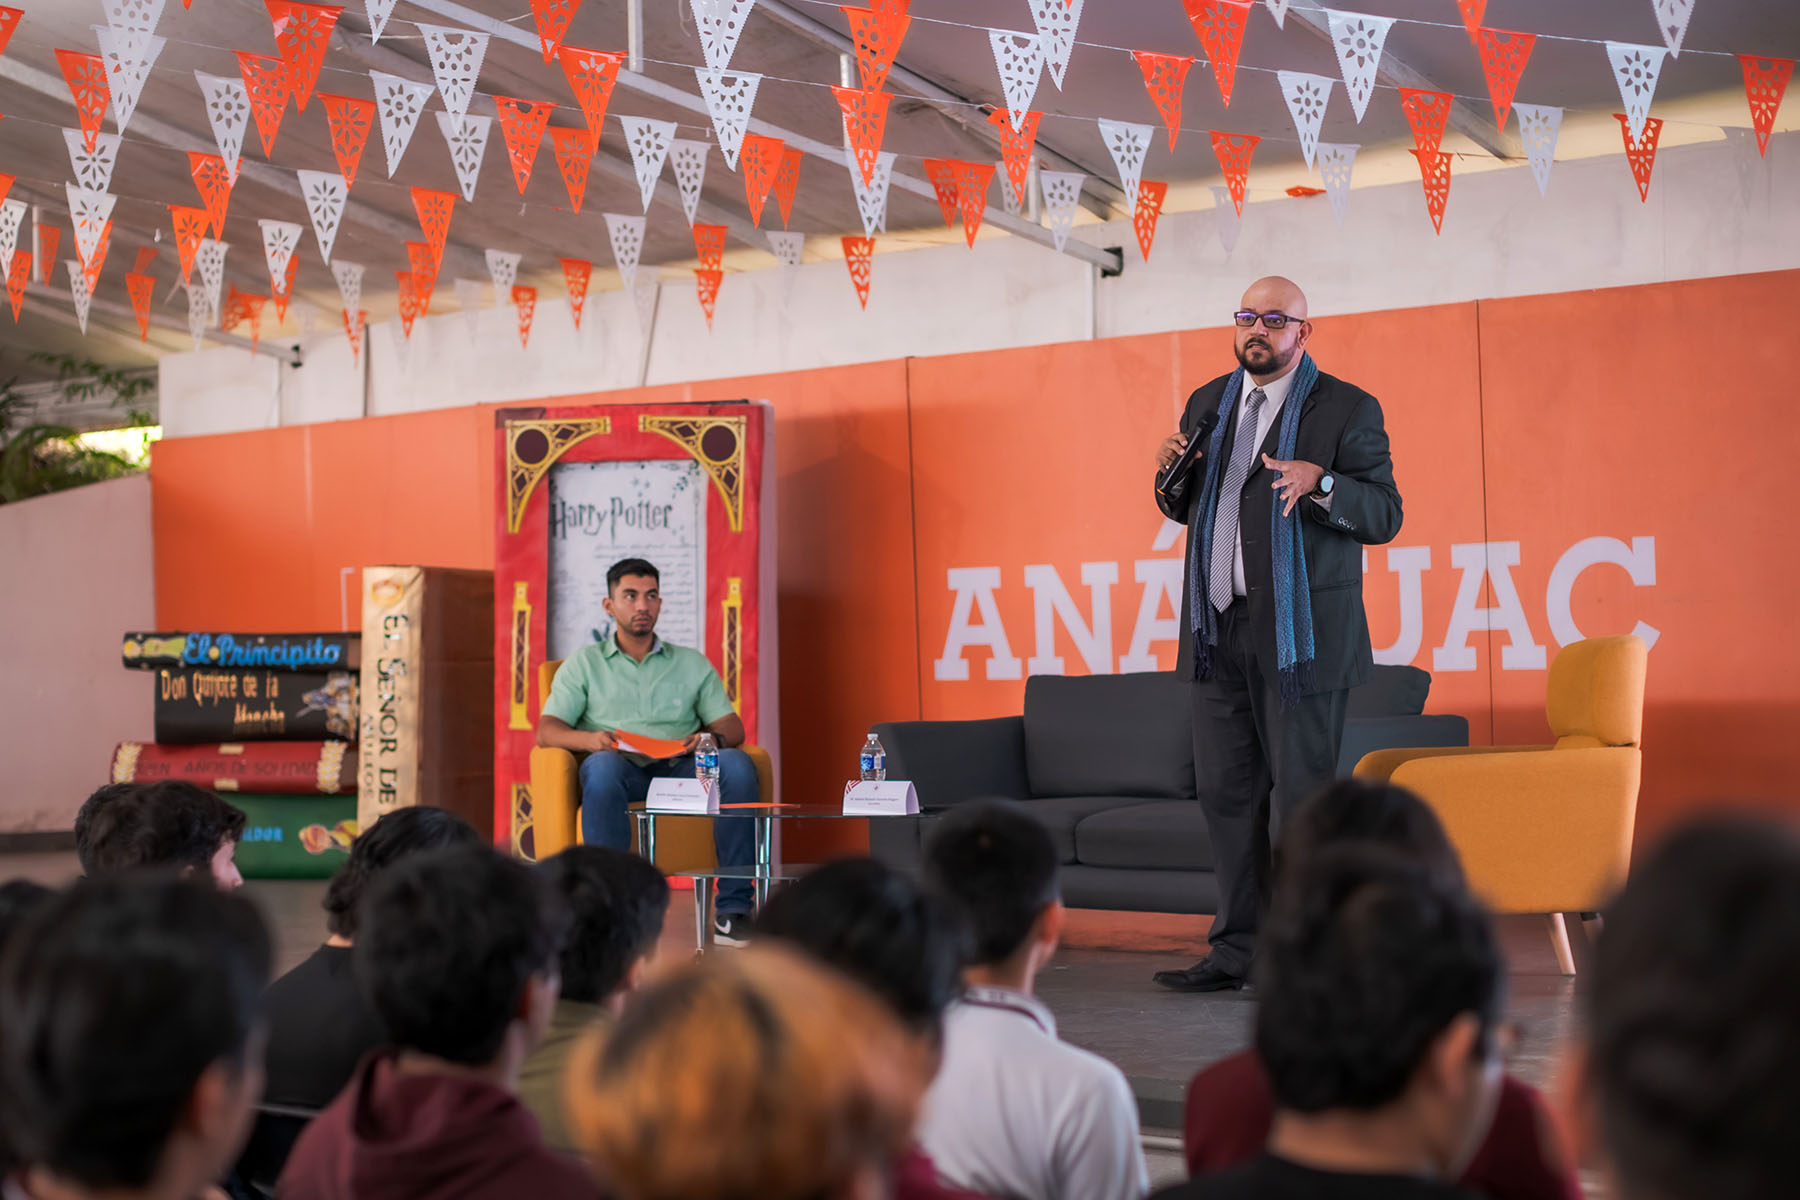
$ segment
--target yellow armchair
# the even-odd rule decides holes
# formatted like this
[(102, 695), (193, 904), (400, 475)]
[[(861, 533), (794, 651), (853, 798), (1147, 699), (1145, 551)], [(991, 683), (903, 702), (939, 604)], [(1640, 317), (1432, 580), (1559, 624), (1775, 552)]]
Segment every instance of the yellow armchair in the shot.
[(1473, 891), (1497, 914), (1545, 914), (1562, 972), (1575, 974), (1564, 913), (1596, 913), (1623, 881), (1628, 870), (1641, 770), (1641, 731), (1648, 647), (1640, 638), (1628, 635), (1590, 639), (1562, 648), (1548, 672), (1546, 709), (1553, 745), (1379, 750), (1363, 757), (1354, 771), (1358, 777), (1391, 782), (1419, 793), (1436, 812), (1461, 859)]
[[(571, 751), (538, 746), (530, 752), (530, 773), (536, 857), (541, 861), (580, 841), (578, 813), (580, 808), (579, 757)], [(660, 817), (656, 841), (657, 863), (665, 872), (700, 871), (716, 865), (709, 817)], [(747, 744), (740, 748), (756, 763), (761, 801), (773, 803), (774, 778), (771, 758), (763, 748)], [(539, 667), (539, 708), (549, 695), (554, 677), (563, 660), (548, 660)]]

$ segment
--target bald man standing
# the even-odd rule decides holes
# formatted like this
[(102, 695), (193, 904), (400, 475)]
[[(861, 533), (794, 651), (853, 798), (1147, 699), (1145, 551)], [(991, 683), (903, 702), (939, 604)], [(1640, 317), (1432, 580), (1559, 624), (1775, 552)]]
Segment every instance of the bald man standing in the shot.
[[(1294, 807), (1336, 776), (1349, 688), (1368, 680), (1374, 662), (1362, 599), (1362, 545), (1388, 543), (1401, 529), (1402, 512), (1380, 406), (1373, 395), (1318, 370), (1305, 350), (1312, 332), (1305, 296), (1291, 280), (1269, 276), (1251, 285), (1235, 315), (1238, 370), (1201, 386), (1189, 397), (1179, 429), (1158, 447), (1158, 506), (1168, 517), (1189, 526), (1183, 617), (1185, 637), (1177, 669), (1191, 674), (1197, 795), (1207, 818), (1220, 896), (1207, 957), (1186, 970), (1157, 972), (1154, 981), (1172, 990), (1198, 992), (1241, 988), (1248, 978), (1270, 882), (1271, 845)], [(1201, 438), (1183, 489), (1171, 488), (1161, 475), (1198, 432)]]

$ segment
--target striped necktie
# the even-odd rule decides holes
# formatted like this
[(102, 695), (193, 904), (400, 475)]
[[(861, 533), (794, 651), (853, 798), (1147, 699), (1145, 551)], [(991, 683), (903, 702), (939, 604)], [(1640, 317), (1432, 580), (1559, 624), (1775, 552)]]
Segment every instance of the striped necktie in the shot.
[(1222, 483), (1217, 505), (1211, 548), (1208, 582), (1208, 595), (1214, 607), (1222, 612), (1234, 599), (1233, 580), (1241, 504), (1241, 492), (1249, 476), (1258, 448), (1257, 433), (1260, 409), (1267, 398), (1262, 388), (1256, 388), (1250, 394), (1234, 435), (1231, 457)]

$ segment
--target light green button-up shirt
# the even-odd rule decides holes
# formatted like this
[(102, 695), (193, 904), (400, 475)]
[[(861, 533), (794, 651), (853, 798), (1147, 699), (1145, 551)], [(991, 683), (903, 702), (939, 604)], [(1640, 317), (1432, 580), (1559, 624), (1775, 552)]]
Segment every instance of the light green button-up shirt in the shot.
[(615, 637), (609, 636), (603, 642), (590, 644), (565, 661), (558, 670), (542, 712), (582, 731), (625, 730), (656, 738), (680, 740), (734, 712), (718, 673), (702, 653), (657, 639), (641, 664), (620, 649)]

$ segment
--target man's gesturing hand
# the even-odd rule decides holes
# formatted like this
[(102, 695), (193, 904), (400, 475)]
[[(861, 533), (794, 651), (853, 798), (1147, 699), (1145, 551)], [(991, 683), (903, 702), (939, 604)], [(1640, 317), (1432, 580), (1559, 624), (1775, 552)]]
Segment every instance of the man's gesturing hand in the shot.
[(1278, 479), (1271, 485), (1285, 502), (1283, 516), (1290, 515), (1298, 501), (1314, 491), (1325, 473), (1321, 466), (1309, 462), (1276, 460), (1264, 453), (1262, 460), (1265, 467), (1278, 473)]
[(1167, 468), (1186, 448), (1189, 439), (1183, 434), (1178, 432), (1171, 435), (1161, 443), (1156, 453), (1157, 468), (1159, 472)]

